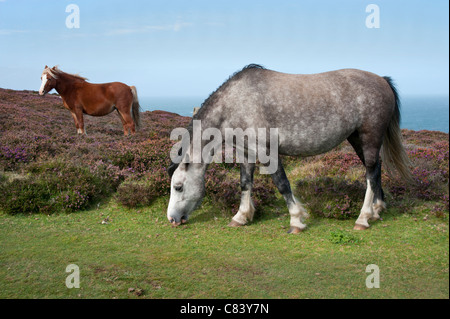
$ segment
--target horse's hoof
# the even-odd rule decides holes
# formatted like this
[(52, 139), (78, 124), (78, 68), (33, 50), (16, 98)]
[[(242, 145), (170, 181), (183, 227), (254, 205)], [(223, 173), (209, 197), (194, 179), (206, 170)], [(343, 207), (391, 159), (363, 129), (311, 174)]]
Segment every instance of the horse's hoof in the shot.
[(228, 227), (237, 227), (244, 226), (244, 225), (240, 223), (235, 221), (236, 220), (232, 220), (228, 225)]
[(288, 232), (290, 234), (297, 234), (303, 231), (304, 230), (298, 227), (292, 226), (291, 226)]
[(357, 230), (365, 230), (369, 228), (370, 227), (359, 224), (355, 224), (354, 228), (352, 229)]

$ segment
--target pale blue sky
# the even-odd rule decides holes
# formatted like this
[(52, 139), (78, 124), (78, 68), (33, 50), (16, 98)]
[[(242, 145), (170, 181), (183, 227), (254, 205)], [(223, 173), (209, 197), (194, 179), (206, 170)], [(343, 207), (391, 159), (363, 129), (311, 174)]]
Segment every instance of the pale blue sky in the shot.
[[(314, 73), (343, 68), (358, 68), (393, 77), (402, 94), (448, 94), (449, 80), (449, 25), (447, 0), (420, 1), (414, 0), (349, 0), (345, 1), (259, 0), (194, 0), (134, 1), (112, 0), (104, 1), (70, 0), (0, 0), (0, 87), (6, 88), (38, 90), (43, 67), (57, 65), (64, 71), (81, 74), (96, 83), (118, 81), (137, 86), (140, 96), (202, 96), (206, 97), (232, 73), (250, 63), (259, 63), (268, 68), (289, 73)], [(67, 17), (66, 6), (72, 3), (80, 7), (80, 29), (67, 29), (65, 22)], [(373, 3), (380, 7), (380, 29), (366, 28), (366, 6)]]

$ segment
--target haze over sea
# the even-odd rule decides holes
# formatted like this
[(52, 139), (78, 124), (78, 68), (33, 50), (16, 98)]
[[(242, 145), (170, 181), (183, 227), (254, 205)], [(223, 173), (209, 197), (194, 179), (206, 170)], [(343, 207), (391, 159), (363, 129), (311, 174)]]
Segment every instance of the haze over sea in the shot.
[[(439, 131), (449, 133), (449, 97), (444, 95), (437, 95), (431, 96), (419, 95), (417, 96), (405, 96), (401, 97), (401, 117), (402, 115), (401, 127), (413, 130), (426, 130)], [(140, 97), (140, 103), (143, 111), (163, 110), (179, 114), (185, 116), (192, 116), (193, 107), (199, 107), (208, 96), (203, 97)]]

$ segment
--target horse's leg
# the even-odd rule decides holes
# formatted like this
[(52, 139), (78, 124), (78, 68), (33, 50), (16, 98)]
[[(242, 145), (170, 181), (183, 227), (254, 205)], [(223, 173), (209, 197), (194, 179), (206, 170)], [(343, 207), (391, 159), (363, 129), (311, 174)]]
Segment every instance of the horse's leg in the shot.
[(77, 133), (79, 134), (83, 134), (85, 133), (84, 126), (84, 121), (82, 108), (77, 108), (75, 111), (75, 113), (78, 125), (77, 128)]
[(285, 199), (290, 215), (290, 228), (288, 233), (298, 233), (305, 229), (306, 225), (302, 223), (308, 216), (306, 211), (300, 202), (292, 193), (289, 181), (286, 175), (280, 158), (278, 158), (278, 166), (277, 171), (273, 174), (271, 176), (275, 185), (276, 185), (279, 191)]
[(380, 214), (380, 212), (387, 208), (386, 207), (386, 206), (384, 193), (381, 184), (381, 162), (378, 160), (375, 168), (369, 177), (370, 180), (373, 185), (374, 192), (373, 207), (373, 214), (371, 219), (373, 220), (377, 220), (381, 219)]
[(122, 115), (118, 109), (116, 109), (118, 114), (123, 126), (124, 134), (124, 135), (128, 135), (128, 132), (126, 127), (126, 123)]
[(127, 114), (129, 115), (129, 120), (128, 124), (130, 131), (132, 135), (135, 134), (135, 123), (134, 119), (132, 115), (132, 110), (133, 102), (131, 102), (129, 108), (129, 110)]
[[(370, 137), (364, 136), (359, 139), (359, 150), (362, 150), (363, 157), (364, 161), (363, 161), (366, 168), (366, 177), (367, 185), (366, 194), (364, 199), (364, 203), (359, 216), (356, 221), (354, 229), (361, 230), (367, 229), (369, 227), (368, 220), (375, 220), (380, 218), (379, 214), (386, 206), (384, 202), (384, 194), (381, 185), (381, 164), (379, 159), (379, 155), (381, 144), (376, 138), (375, 141), (370, 141)], [(364, 142), (365, 138), (369, 142)], [(354, 144), (351, 142), (354, 147)]]
[(356, 153), (364, 165), (365, 165), (364, 154), (363, 155), (362, 143), (359, 137), (359, 135), (358, 131), (356, 131), (352, 133), (347, 139), (354, 149)]
[(228, 226), (234, 227), (239, 226), (245, 225), (248, 221), (252, 221), (254, 214), (255, 210), (251, 196), (251, 191), (253, 184), (253, 179), (255, 167), (255, 163), (249, 163), (245, 162), (240, 164), (240, 172), (241, 196), (241, 200), (239, 210), (235, 216), (232, 219)]
[(77, 117), (77, 115), (75, 111), (68, 105), (64, 99), (63, 98), (63, 103), (64, 107), (70, 111), (72, 116), (74, 120), (75, 125), (77, 130), (77, 134), (80, 133), (79, 130), (80, 129), (79, 124)]
[(374, 201), (375, 197), (374, 189), (376, 188), (376, 184), (373, 181), (372, 176), (374, 175), (375, 169), (373, 166), (371, 167), (366, 166), (366, 177), (367, 183), (366, 192), (362, 209), (358, 218), (355, 223), (354, 229), (359, 230), (364, 230), (370, 227), (368, 221), (375, 217), (373, 206)]
[(127, 112), (125, 111), (121, 108), (117, 108), (118, 111), (121, 117), (124, 130), (124, 135), (128, 135), (128, 131), (130, 131), (132, 135), (133, 134), (135, 133), (135, 125), (132, 117), (130, 112)]
[(75, 125), (77, 130), (77, 133), (79, 133), (79, 126), (76, 114), (75, 113), (71, 111), (71, 114), (74, 120)]
[[(371, 170), (371, 173), (368, 175), (373, 184), (372, 189), (374, 193), (373, 206), (373, 213), (370, 219), (375, 220), (380, 219), (380, 212), (386, 208), (383, 189), (381, 183), (381, 162), (377, 158), (376, 168)], [(348, 139), (348, 140), (361, 160), (364, 165), (365, 165), (364, 155), (361, 141), (359, 137), (359, 134), (356, 130)]]

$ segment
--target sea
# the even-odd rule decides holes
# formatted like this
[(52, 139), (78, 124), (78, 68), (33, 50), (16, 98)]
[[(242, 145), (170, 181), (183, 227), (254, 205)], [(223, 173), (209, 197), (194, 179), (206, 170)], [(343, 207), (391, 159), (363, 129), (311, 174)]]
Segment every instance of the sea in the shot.
[[(416, 130), (424, 130), (439, 131), (449, 133), (449, 96), (434, 95), (432, 96), (419, 95), (417, 96), (405, 96), (401, 97), (401, 128)], [(194, 107), (200, 107), (206, 97), (140, 97), (140, 103), (143, 111), (162, 110), (175, 113), (184, 116), (192, 116)]]

